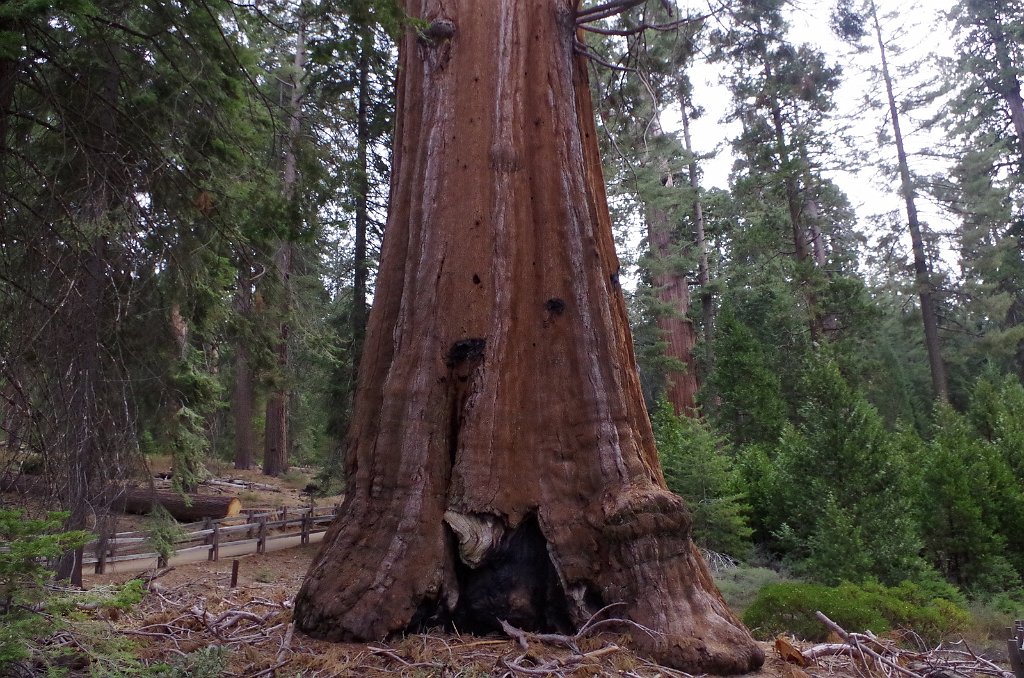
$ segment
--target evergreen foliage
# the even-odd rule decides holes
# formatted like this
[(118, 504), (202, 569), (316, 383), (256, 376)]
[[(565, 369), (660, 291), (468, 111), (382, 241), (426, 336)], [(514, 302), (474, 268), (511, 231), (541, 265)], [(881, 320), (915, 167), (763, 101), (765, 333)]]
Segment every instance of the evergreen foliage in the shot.
[(683, 497), (693, 514), (693, 532), (695, 541), (704, 548), (735, 557), (744, 557), (749, 554), (751, 529), (747, 525), (748, 506), (742, 491), (742, 479), (734, 467), (730, 452), (723, 439), (717, 437), (703, 420), (674, 414), (671, 405), (664, 399), (659, 402), (653, 417), (654, 432), (661, 463), (669, 489)]
[(892, 433), (887, 431), (876, 409), (846, 383), (833, 359), (821, 354), (806, 363), (800, 389), (804, 398), (794, 425), (787, 424), (776, 445), (760, 453), (761, 461), (747, 463), (748, 470), (771, 464), (773, 470), (766, 478), (748, 477), (748, 482), (761, 486), (753, 495), (769, 499), (769, 504), (753, 507), (777, 552), (807, 576), (824, 583), (836, 583), (843, 580), (862, 581), (871, 576), (891, 585), (905, 578), (925, 575), (927, 567), (916, 555), (921, 546), (913, 516), (909, 482), (912, 467)]
[(972, 594), (987, 594), (1019, 588), (1021, 584), (1021, 567), (1020, 539), (1015, 534), (1024, 517), (1024, 493), (1009, 464), (997, 447), (980, 436), (967, 417), (944, 405), (938, 410), (933, 439), (920, 450), (921, 488), (917, 505), (920, 512), (926, 555), (946, 578)]
[(27, 519), (23, 511), (0, 509), (0, 607), (0, 671), (10, 664), (30, 656), (26, 642), (45, 635), (51, 625), (36, 611), (48, 602), (50, 597), (44, 585), (52, 578), (52, 571), (45, 566), (45, 560), (59, 557), (64, 552), (82, 545), (89, 539), (86, 532), (61, 532), (61, 526), (68, 514), (51, 513), (44, 519)]

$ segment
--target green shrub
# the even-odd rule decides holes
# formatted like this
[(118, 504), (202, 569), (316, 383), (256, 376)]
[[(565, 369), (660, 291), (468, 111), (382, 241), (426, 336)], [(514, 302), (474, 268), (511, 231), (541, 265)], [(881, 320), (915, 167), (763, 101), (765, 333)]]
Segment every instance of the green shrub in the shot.
[(214, 645), (187, 654), (175, 660), (170, 666), (162, 667), (155, 667), (154, 674), (157, 678), (218, 678), (225, 673), (230, 652), (226, 648)]
[(52, 576), (44, 561), (55, 558), (67, 551), (84, 545), (88, 538), (88, 532), (61, 532), (61, 526), (68, 517), (68, 513), (51, 513), (44, 519), (26, 519), (23, 510), (0, 510), (0, 543), (4, 548), (0, 553), (0, 614), (8, 614), (17, 606), (31, 605), (41, 601), (45, 594), (43, 584)]
[(860, 586), (847, 583), (832, 587), (815, 584), (782, 583), (766, 585), (742, 617), (757, 637), (770, 638), (780, 633), (790, 633), (806, 640), (821, 641), (828, 636), (827, 630), (814, 614), (818, 610), (849, 631), (870, 631), (880, 633), (900, 628), (912, 630), (930, 643), (963, 631), (970, 626), (970, 617), (959, 594), (938, 585), (928, 587), (905, 582), (894, 588), (871, 582)]
[(61, 526), (69, 514), (63, 513), (51, 513), (44, 519), (27, 519), (22, 510), (0, 510), (0, 608), (0, 669), (28, 656), (27, 642), (47, 634), (51, 626), (47, 619), (34, 611), (44, 606), (48, 598), (45, 584), (53, 574), (45, 565), (46, 559), (53, 559), (67, 551), (84, 545), (88, 538), (87, 532), (61, 532)]
[(693, 515), (693, 538), (699, 545), (710, 550), (740, 558), (749, 554), (751, 529), (748, 524), (749, 507), (746, 503), (741, 475), (734, 466), (731, 454), (725, 441), (717, 436), (704, 421), (674, 414), (668, 400), (662, 399), (651, 417), (660, 460), (669, 489), (684, 498)]

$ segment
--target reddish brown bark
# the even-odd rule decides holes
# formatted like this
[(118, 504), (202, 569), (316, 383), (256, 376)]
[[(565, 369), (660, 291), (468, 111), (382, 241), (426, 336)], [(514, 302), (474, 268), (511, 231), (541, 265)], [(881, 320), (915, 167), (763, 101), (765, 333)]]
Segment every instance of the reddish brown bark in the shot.
[[(649, 245), (656, 272), (652, 281), (656, 297), (666, 310), (657, 320), (662, 340), (666, 343), (664, 354), (682, 364), (682, 369), (668, 370), (665, 394), (676, 415), (697, 416), (696, 396), (699, 386), (697, 376), (697, 366), (694, 354), (696, 335), (692, 324), (687, 317), (690, 305), (690, 298), (687, 278), (674, 261), (672, 225), (666, 211), (658, 207), (649, 207), (647, 211)], [(672, 180), (670, 174), (665, 174), (665, 181), (670, 187)]]
[(328, 639), (370, 639), (451, 620), (462, 630), (496, 628), (498, 617), (528, 628), (570, 628), (604, 605), (619, 602), (613, 613), (653, 628), (657, 634), (634, 633), (635, 643), (661, 661), (693, 671), (745, 672), (762, 663), (762, 652), (724, 604), (690, 538), (690, 517), (681, 499), (665, 490), (638, 381), (603, 186), (584, 63), (573, 52), (574, 4), (569, 0), (408, 0), (406, 10), (434, 25), (431, 41), (408, 33), (402, 41), (391, 207), (362, 362), (350, 437), (347, 499), (296, 599), (295, 622), (305, 632)]

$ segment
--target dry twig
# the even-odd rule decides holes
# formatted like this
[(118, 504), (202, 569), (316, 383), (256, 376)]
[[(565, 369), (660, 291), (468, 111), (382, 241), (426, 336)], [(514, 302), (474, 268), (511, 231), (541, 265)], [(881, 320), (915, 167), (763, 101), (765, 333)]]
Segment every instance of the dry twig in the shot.
[(848, 632), (819, 611), (815, 614), (824, 625), (838, 635), (845, 642), (820, 644), (803, 651), (802, 656), (809, 661), (831, 656), (848, 656), (870, 673), (879, 672), (888, 678), (892, 678), (897, 674), (907, 678), (975, 678), (979, 676), (991, 676), (995, 678), (1014, 678), (1014, 674), (1000, 667), (991, 661), (977, 655), (963, 640), (949, 645), (942, 644), (932, 650), (918, 651), (901, 648), (894, 642), (882, 640), (870, 632), (862, 633)]

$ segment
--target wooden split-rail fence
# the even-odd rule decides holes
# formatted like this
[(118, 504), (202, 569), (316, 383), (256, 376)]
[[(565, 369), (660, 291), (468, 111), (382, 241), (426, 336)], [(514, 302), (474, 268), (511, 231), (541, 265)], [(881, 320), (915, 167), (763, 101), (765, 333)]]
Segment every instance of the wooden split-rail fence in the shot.
[(150, 537), (145, 530), (111, 534), (86, 544), (83, 566), (93, 565), (95, 573), (103, 575), (110, 564), (156, 559), (158, 568), (166, 566), (168, 558), (206, 552), (208, 562), (219, 560), (221, 547), (251, 547), (244, 553), (266, 553), (268, 543), (275, 540), (299, 537), (299, 544), (308, 545), (311, 535), (324, 533), (336, 514), (336, 506), (326, 507), (284, 507), (276, 509), (243, 509), (240, 516), (216, 519), (206, 519), (200, 522), (180, 525), (181, 532), (173, 541), (174, 548), (167, 558), (155, 551)]
[(1008, 640), (1008, 658), (1016, 678), (1024, 678), (1024, 620), (1016, 620), (1013, 627), (1008, 629), (1010, 636)]

